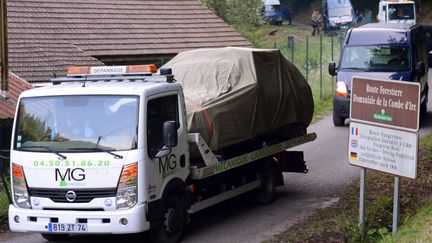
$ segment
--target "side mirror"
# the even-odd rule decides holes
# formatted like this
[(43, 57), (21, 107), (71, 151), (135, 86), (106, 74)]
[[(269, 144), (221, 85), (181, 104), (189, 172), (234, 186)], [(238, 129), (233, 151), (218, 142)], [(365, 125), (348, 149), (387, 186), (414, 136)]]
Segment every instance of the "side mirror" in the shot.
[(420, 77), (424, 75), (425, 75), (425, 69), (426, 71), (425, 64), (422, 62), (418, 62), (416, 65), (415, 70), (417, 75)]
[(335, 76), (337, 74), (337, 70), (336, 63), (334, 62), (330, 62), (328, 66), (328, 71), (331, 76)]
[(176, 123), (173, 121), (165, 121), (163, 125), (163, 134), (164, 144), (167, 148), (171, 148), (177, 146), (178, 142), (177, 130)]

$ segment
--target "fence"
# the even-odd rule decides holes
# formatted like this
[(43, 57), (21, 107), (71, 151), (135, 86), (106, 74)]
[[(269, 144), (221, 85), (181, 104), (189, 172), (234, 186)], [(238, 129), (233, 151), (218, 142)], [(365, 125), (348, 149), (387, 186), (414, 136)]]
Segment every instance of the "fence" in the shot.
[(12, 120), (0, 120), (0, 223), (7, 221), (7, 213), (8, 207), (11, 202), (10, 185), (9, 153), (11, 132), (12, 130), (11, 126)]
[(327, 66), (330, 61), (335, 61), (339, 60), (340, 52), (345, 35), (345, 31), (340, 31), (335, 35), (328, 36), (321, 33), (321, 34), (314, 36), (308, 36), (300, 37), (292, 35), (288, 35), (285, 41), (274, 42), (272, 46), (266, 46), (266, 48), (277, 48), (298, 67), (310, 84), (315, 100), (322, 100), (330, 98), (333, 94), (335, 85), (334, 78), (328, 74)]
[[(286, 40), (274, 42), (271, 45), (263, 46), (265, 48), (277, 48), (298, 67), (308, 81), (312, 89), (315, 100), (321, 100), (329, 98), (333, 95), (335, 84), (334, 78), (328, 74), (328, 62), (333, 61), (338, 62), (343, 43), (346, 34), (346, 30), (340, 30), (340, 31), (324, 34), (322, 33), (315, 36), (305, 36), (287, 35)], [(360, 26), (372, 22), (372, 14), (370, 10), (366, 10), (361, 19), (357, 22), (356, 26)]]

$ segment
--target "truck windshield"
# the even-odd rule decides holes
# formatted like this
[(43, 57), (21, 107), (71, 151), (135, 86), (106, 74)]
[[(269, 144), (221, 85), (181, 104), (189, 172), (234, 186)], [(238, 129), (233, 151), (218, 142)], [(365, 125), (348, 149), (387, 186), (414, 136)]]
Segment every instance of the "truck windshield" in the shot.
[(42, 97), (22, 98), (19, 104), (14, 141), (14, 145), (15, 149), (23, 151), (55, 152), (102, 151), (107, 151), (128, 150), (137, 148), (137, 139), (138, 97), (134, 96), (109, 96), (102, 95), (100, 96), (60, 96)]
[(407, 20), (414, 19), (414, 8), (415, 8), (414, 4), (409, 3), (411, 4), (406, 3), (408, 4), (389, 4), (388, 7), (389, 11), (388, 12), (389, 17), (388, 15), (389, 20)]
[(409, 48), (404, 46), (397, 46), (393, 47), (385, 46), (349, 46), (344, 49), (339, 69), (350, 70), (348, 69), (357, 70), (367, 71), (374, 72), (387, 72), (408, 71), (410, 68), (409, 52)]
[(350, 1), (348, 0), (328, 0), (327, 5), (328, 3), (328, 13), (329, 17), (333, 17), (348, 16), (352, 15), (352, 6)]

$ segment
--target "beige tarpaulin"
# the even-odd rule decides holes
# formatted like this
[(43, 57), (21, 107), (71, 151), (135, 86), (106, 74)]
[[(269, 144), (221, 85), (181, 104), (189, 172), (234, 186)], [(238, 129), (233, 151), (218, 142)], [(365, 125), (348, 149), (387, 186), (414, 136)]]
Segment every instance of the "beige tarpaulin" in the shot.
[(196, 132), (200, 133), (213, 150), (218, 149), (250, 139), (258, 135), (262, 135), (291, 124), (300, 123), (306, 126), (310, 124), (313, 113), (313, 100), (311, 90), (307, 82), (297, 68), (277, 50), (226, 47), (214, 49), (199, 49), (180, 53), (161, 68), (172, 68), (175, 79), (182, 84), (185, 96), (189, 132)]

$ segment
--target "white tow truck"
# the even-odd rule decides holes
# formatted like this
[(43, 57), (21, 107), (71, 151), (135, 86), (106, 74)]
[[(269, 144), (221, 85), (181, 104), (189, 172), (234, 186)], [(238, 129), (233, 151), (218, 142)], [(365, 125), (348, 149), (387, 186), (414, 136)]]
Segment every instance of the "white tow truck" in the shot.
[[(286, 150), (315, 139), (316, 133), (303, 134), (297, 137), (273, 144), (265, 144), (260, 148), (230, 158), (224, 159), (214, 153), (198, 133), (188, 133), (184, 98), (181, 85), (175, 81), (169, 69), (159, 70), (153, 65), (137, 65), (133, 66), (69, 67), (68, 76), (52, 79), (53, 85), (23, 92), (19, 99), (13, 131), (10, 161), (13, 201), (9, 208), (9, 227), (14, 232), (37, 232), (49, 240), (61, 240), (72, 234), (127, 234), (155, 230), (150, 234), (159, 242), (175, 242), (179, 240), (191, 214), (243, 193), (254, 190), (260, 202), (266, 204), (272, 202), (275, 196), (275, 187), (283, 184), (282, 171), (307, 173), (303, 152)], [(192, 161), (190, 155), (191, 148), (200, 153), (199, 160)]]
[(378, 17), (377, 15), (378, 22), (383, 23), (405, 23), (416, 24), (416, 15), (415, 2), (406, 0), (383, 0), (379, 2)]

